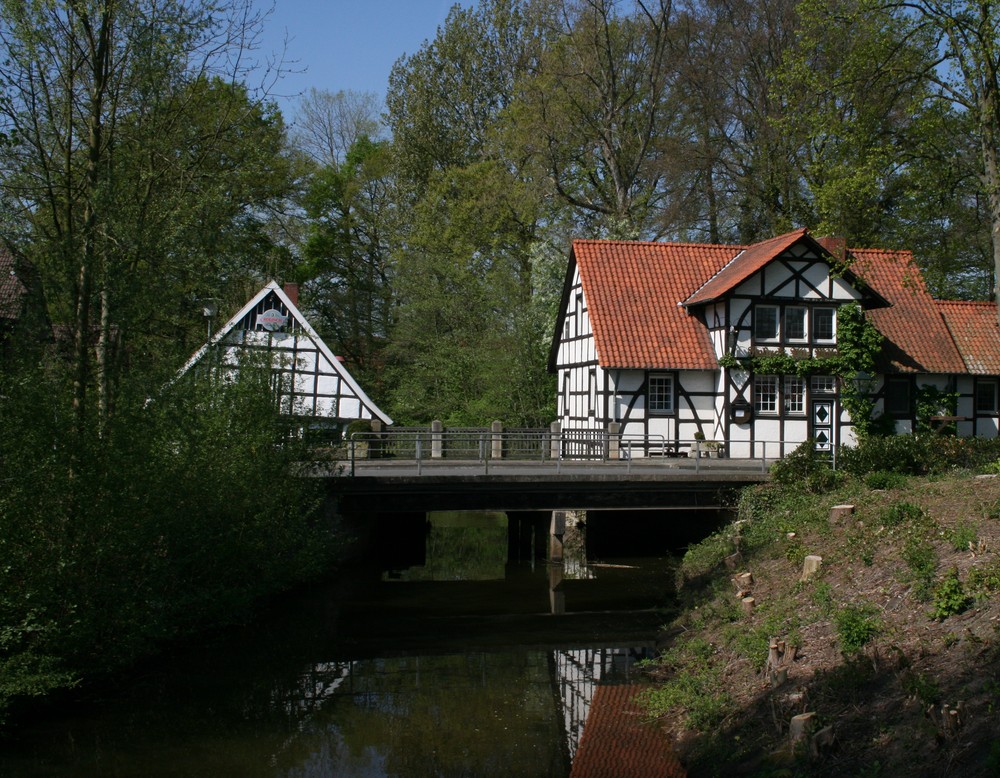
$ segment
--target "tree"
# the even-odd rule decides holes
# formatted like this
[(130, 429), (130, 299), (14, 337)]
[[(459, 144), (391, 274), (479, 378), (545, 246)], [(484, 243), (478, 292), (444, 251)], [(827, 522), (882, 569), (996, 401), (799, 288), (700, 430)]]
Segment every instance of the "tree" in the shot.
[(320, 328), (352, 366), (352, 371), (366, 387), (379, 387), (383, 381), (383, 352), (392, 321), (394, 299), (391, 282), (393, 276), (388, 242), (392, 215), (391, 150), (388, 143), (361, 136), (354, 140), (342, 163), (330, 164), (312, 174), (303, 202), (308, 222), (308, 233), (302, 248), (304, 263), (298, 270), (309, 293), (309, 308)]
[(343, 163), (353, 144), (361, 138), (380, 139), (383, 134), (383, 126), (379, 113), (378, 97), (373, 93), (342, 90), (335, 93), (313, 88), (300, 100), (292, 143), (320, 165), (330, 166)]
[(405, 251), (398, 256), (399, 313), (389, 349), (395, 389), (393, 413), (402, 420), (425, 423), (436, 418), (454, 425), (483, 425), (499, 417), (508, 425), (539, 425), (550, 421), (554, 389), (545, 373), (549, 328), (537, 318), (532, 303), (534, 278), (530, 249), (534, 240), (536, 203), (529, 189), (499, 163), (486, 161), (460, 168), (454, 167), (433, 177), (423, 198), (413, 212), (413, 229)]
[[(210, 7), (177, 0), (58, 0), (42, 3), (0, 0), (0, 84), (6, 97), (0, 105), (1, 129), (16, 140), (8, 148), (2, 183), (7, 200), (18, 206), (23, 232), (29, 234), (32, 253), (45, 278), (57, 320), (70, 321), (73, 333), (73, 403), (78, 431), (87, 424), (89, 388), (96, 378), (98, 418), (102, 424), (111, 409), (112, 339), (131, 323), (120, 318), (118, 307), (135, 288), (123, 276), (148, 260), (144, 254), (128, 254), (128, 248), (148, 248), (141, 238), (124, 247), (121, 241), (135, 237), (116, 227), (115, 217), (122, 205), (159, 207), (172, 196), (175, 214), (197, 212), (190, 198), (182, 204), (176, 188), (164, 196), (164, 178), (180, 189), (193, 183), (197, 166), (211, 157), (220, 174), (233, 173), (232, 140), (248, 129), (243, 119), (261, 109), (259, 99), (237, 89), (214, 108), (206, 98), (223, 97), (222, 83), (233, 85), (255, 64), (233, 55), (246, 51), (263, 22), (247, 0), (228, 0)], [(232, 176), (216, 183), (217, 195), (232, 198)], [(96, 331), (96, 371), (90, 358)], [(219, 224), (205, 223), (205, 236)], [(147, 168), (133, 167), (140, 158)]]
[(932, 82), (938, 87), (940, 95), (968, 113), (975, 120), (975, 136), (979, 142), (981, 182), (988, 201), (993, 259), (994, 285), (993, 294), (1000, 301), (1000, 217), (1000, 39), (1000, 8), (994, 2), (973, 2), (969, 0), (914, 0), (914, 2), (892, 3), (890, 7), (904, 9), (917, 30), (929, 29), (934, 37), (935, 50), (940, 52), (940, 58), (927, 72)]
[(508, 110), (512, 143), (524, 156), (538, 162), (540, 180), (549, 180), (557, 196), (574, 209), (583, 228), (615, 237), (647, 237), (665, 233), (664, 214), (672, 214), (674, 204), (685, 199), (675, 167), (686, 145), (673, 100), (676, 81), (673, 8), (669, 2), (634, 2), (633, 13), (623, 13), (615, 0), (585, 0), (578, 5), (560, 4), (560, 26), (539, 58), (537, 67), (518, 82), (518, 101)]

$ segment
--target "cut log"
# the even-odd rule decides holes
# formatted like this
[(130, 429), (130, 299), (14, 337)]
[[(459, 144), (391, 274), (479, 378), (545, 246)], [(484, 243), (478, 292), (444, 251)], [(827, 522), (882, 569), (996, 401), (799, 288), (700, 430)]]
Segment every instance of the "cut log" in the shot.
[(809, 580), (815, 576), (820, 570), (822, 562), (822, 557), (817, 555), (807, 555), (804, 560), (802, 576), (800, 580), (804, 582)]
[(753, 613), (755, 606), (755, 599), (751, 596), (744, 596), (741, 601), (742, 610), (745, 615), (749, 615)]
[(796, 743), (804, 739), (810, 735), (815, 725), (816, 716), (816, 712), (806, 712), (808, 713), (798, 714), (791, 719), (789, 729), (789, 736), (792, 743)]
[(753, 575), (749, 572), (745, 572), (736, 576), (735, 578), (738, 588), (749, 591), (753, 585)]

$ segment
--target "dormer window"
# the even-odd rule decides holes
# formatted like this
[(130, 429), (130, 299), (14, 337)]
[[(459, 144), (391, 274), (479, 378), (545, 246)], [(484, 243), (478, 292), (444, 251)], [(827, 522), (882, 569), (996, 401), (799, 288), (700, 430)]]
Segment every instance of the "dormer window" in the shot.
[(812, 307), (805, 305), (789, 305), (783, 306), (767, 304), (754, 306), (753, 330), (754, 341), (759, 344), (802, 344), (833, 345), (836, 340), (836, 308), (832, 306)]

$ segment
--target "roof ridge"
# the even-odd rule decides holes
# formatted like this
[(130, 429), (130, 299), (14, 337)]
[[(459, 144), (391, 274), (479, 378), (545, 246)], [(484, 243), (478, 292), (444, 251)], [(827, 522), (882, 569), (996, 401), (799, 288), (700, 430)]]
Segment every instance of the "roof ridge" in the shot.
[(749, 246), (741, 244), (715, 243), (694, 243), (674, 241), (650, 241), (628, 240), (585, 238), (575, 238), (571, 243), (603, 243), (621, 245), (632, 245), (666, 247), (698, 248), (746, 250)]

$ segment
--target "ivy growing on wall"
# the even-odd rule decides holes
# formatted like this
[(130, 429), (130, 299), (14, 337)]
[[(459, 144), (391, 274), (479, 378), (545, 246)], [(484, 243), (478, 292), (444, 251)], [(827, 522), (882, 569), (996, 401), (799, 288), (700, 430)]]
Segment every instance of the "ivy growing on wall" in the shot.
[(874, 373), (876, 359), (884, 338), (865, 315), (859, 304), (853, 302), (839, 307), (837, 313), (837, 349), (796, 349), (776, 351), (771, 349), (752, 350), (744, 356), (726, 355), (718, 360), (721, 367), (744, 369), (756, 374), (793, 375), (804, 377), (815, 375), (834, 375), (841, 379), (840, 399), (854, 422), (857, 434), (862, 437), (872, 431), (874, 403), (866, 391), (862, 390), (855, 379), (861, 375)]

